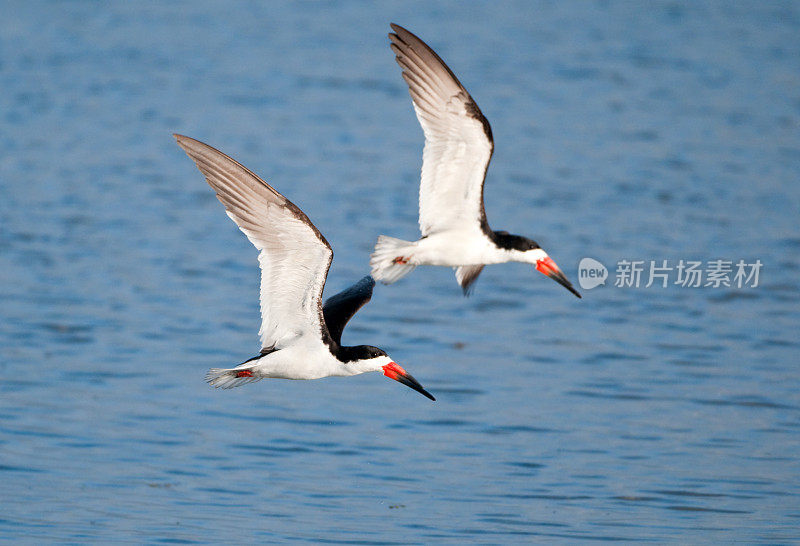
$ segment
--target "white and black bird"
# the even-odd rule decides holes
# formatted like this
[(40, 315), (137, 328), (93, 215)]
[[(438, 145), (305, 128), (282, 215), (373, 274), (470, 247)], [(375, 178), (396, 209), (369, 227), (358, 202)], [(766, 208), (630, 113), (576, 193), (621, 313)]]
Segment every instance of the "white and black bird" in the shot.
[(441, 58), (417, 36), (396, 24), (392, 24), (391, 47), (402, 70), (402, 76), (408, 85), (415, 112), (425, 136), (419, 198), (419, 225), (422, 236), (418, 241), (411, 242), (382, 235), (378, 238), (370, 263), (373, 277), (387, 284), (392, 283), (409, 273), (418, 265), (454, 266), (457, 280), (466, 295), (485, 265), (513, 261), (533, 264), (542, 273), (556, 281), (580, 298), (579, 294), (556, 264), (535, 241), (503, 231), (493, 231), (489, 226), (484, 209), (483, 190), (485, 177), (494, 147), (490, 125), (473, 99)]
[(341, 346), (341, 336), (347, 322), (371, 297), (375, 282), (368, 276), (321, 304), (321, 298), (333, 254), (329, 243), (301, 210), (259, 177), (227, 155), (197, 140), (176, 134), (177, 142), (195, 163), (224, 206), (228, 215), (259, 251), (258, 259), (261, 271), (260, 304), (262, 321), (260, 330), (261, 352), (233, 369), (210, 369), (205, 379), (214, 387), (229, 388), (265, 378), (314, 379), (332, 376), (348, 376), (377, 371), (435, 400), (416, 380), (379, 348), (371, 346)]

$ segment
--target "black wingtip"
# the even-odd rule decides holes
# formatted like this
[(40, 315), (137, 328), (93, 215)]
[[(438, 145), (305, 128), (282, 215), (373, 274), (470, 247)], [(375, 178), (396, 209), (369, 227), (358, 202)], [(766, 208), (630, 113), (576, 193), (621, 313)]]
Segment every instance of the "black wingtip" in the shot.
[(405, 42), (409, 36), (419, 40), (419, 38), (411, 32), (402, 26), (395, 23), (390, 23), (390, 26), (393, 31), (394, 32), (389, 34), (389, 37), (395, 36), (401, 40)]

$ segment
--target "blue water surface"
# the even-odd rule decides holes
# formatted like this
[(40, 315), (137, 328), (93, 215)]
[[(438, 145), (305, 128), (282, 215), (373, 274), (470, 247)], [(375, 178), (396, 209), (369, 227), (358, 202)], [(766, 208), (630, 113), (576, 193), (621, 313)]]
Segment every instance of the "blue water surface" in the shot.
[[(800, 541), (800, 305), (800, 5), (796, 2), (683, 2), (665, 2), (115, 2), (3, 2), (0, 29), (0, 539), (16, 542), (197, 543), (309, 542), (374, 544), (567, 542), (611, 540), (687, 543), (788, 543)], [(491, 227), (532, 236), (577, 283), (579, 259), (592, 256), (609, 267), (609, 279), (579, 300), (526, 265), (487, 266), (469, 299), (463, 298), (449, 268), (421, 268), (391, 287), (380, 286), (344, 334), (345, 343), (380, 345), (438, 397), (435, 403), (377, 374), (306, 382), (266, 381), (229, 391), (212, 390), (202, 380), (207, 367), (236, 365), (258, 351), (257, 253), (231, 222), (193, 164), (173, 142), (173, 131), (200, 138), (241, 161), (302, 207), (336, 251), (326, 294), (334, 294), (368, 272), (368, 255), (379, 233), (415, 240), (422, 134), (386, 38), (389, 22), (398, 22), (427, 40), (452, 67), (492, 124), (496, 148), (486, 187), (486, 208)], [(757, 287), (614, 287), (619, 260), (682, 260), (763, 262)]]

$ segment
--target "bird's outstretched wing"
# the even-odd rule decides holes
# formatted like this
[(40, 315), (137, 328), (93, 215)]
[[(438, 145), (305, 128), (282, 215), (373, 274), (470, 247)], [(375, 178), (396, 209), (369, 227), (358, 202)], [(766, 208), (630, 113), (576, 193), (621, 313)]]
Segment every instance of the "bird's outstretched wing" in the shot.
[(371, 276), (366, 276), (350, 287), (327, 299), (323, 306), (323, 312), (326, 325), (332, 338), (337, 344), (341, 344), (341, 335), (347, 323), (361, 307), (367, 303), (371, 298), (375, 282)]
[(195, 163), (224, 206), (228, 215), (259, 251), (259, 264), (261, 269), (260, 302), (262, 321), (260, 333), (262, 349), (279, 348), (292, 339), (310, 333), (327, 337), (321, 309), (321, 297), (333, 253), (328, 242), (301, 210), (259, 177), (236, 161), (214, 148), (192, 138), (175, 134), (177, 142)]
[(490, 125), (472, 98), (453, 73), (437, 54), (419, 38), (399, 25), (391, 24), (394, 33), (390, 33), (391, 47), (402, 70), (402, 76), (408, 85), (416, 114), (425, 135), (420, 191), (419, 224), (423, 236), (452, 229), (463, 229), (468, 226), (488, 230), (483, 201), (483, 186), (487, 168), (493, 151), (493, 142)]

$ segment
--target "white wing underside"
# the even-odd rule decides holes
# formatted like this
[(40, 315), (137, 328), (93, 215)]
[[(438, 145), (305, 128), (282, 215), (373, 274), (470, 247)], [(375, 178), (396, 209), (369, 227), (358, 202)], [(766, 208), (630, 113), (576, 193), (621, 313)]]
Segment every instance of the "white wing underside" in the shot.
[(280, 348), (299, 336), (311, 334), (319, 337), (324, 326), (321, 315), (320, 300), (332, 257), (332, 251), (328, 243), (302, 211), (252, 172), (225, 154), (203, 143), (184, 136), (176, 135), (178, 143), (195, 162), (225, 207), (228, 215), (259, 251), (258, 261), (261, 269), (260, 304), (262, 323), (259, 331), (262, 348)]
[(423, 236), (443, 231), (479, 228), (485, 219), (483, 203), (483, 183), (493, 149), (489, 125), (472, 98), (440, 58), (421, 40), (400, 26), (391, 25), (397, 34), (389, 34), (397, 61), (403, 70), (402, 76), (408, 85), (416, 114), (425, 135), (420, 190), (419, 225)]

